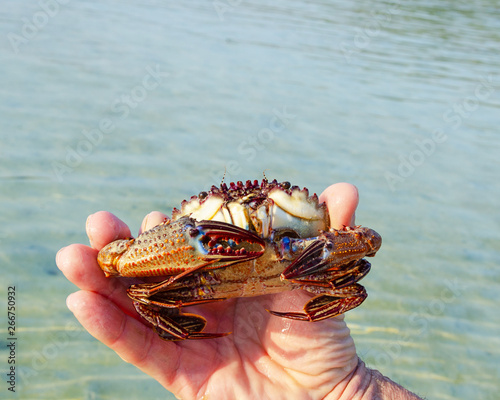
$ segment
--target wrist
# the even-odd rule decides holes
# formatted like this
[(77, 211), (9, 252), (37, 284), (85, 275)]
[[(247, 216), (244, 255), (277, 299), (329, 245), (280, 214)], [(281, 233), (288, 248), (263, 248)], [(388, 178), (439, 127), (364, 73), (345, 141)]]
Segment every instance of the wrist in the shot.
[(383, 375), (378, 371), (367, 368), (364, 362), (358, 358), (358, 363), (354, 370), (325, 397), (324, 400), (421, 400), (421, 398), (412, 393)]

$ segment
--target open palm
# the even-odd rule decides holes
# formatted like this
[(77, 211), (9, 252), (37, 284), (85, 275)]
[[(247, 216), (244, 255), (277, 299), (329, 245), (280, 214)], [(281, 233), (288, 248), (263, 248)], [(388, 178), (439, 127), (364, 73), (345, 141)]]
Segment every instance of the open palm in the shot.
[[(309, 399), (336, 398), (358, 364), (355, 347), (342, 316), (315, 323), (296, 321), (272, 316), (265, 309), (280, 311), (300, 311), (311, 295), (301, 290), (252, 298), (233, 299), (217, 303), (189, 307), (188, 311), (203, 316), (208, 322), (204, 332), (232, 332), (232, 334), (218, 339), (172, 342), (164, 341), (137, 315), (124, 289), (135, 281), (129, 279), (105, 278), (96, 261), (98, 250), (115, 239), (131, 237), (128, 226), (110, 213), (100, 211), (87, 219), (87, 231), (92, 247), (76, 244), (61, 249), (57, 256), (57, 264), (67, 278), (82, 289), (68, 297), (67, 304), (84, 327), (95, 337), (118, 353), (124, 360), (133, 364), (158, 381), (167, 389), (182, 399), (212, 398), (223, 399), (266, 399)], [(324, 191), (319, 200), (327, 202), (333, 228), (353, 224), (358, 197), (356, 188), (348, 184), (335, 184)], [(141, 230), (146, 230), (160, 223), (165, 215), (154, 211), (146, 217)]]

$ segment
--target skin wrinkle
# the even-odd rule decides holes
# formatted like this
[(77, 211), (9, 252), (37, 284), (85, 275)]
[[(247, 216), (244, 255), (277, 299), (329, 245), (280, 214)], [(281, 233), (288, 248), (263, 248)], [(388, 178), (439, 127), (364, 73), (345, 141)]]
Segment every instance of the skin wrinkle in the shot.
[[(238, 353), (241, 360), (245, 359), (249, 362), (247, 363), (251, 368), (257, 375), (264, 375), (266, 379), (266, 383), (262, 385), (263, 389), (267, 386), (276, 386), (276, 381), (271, 378), (272, 374), (266, 373), (262, 373), (271, 370), (276, 370), (278, 365), (276, 361), (272, 357), (269, 353), (263, 354), (257, 361), (253, 361), (249, 356), (244, 357), (239, 350)], [(262, 346), (262, 337), (258, 334), (258, 343), (261, 348)], [(246, 308), (248, 309), (248, 305)], [(242, 364), (245, 365), (245, 363)]]
[[(239, 379), (233, 383), (229, 381), (225, 383), (228, 388), (228, 393), (236, 394), (238, 391), (248, 392), (248, 388), (250, 384), (249, 377), (248, 379), (249, 374), (241, 372), (233, 375), (246, 378), (244, 383), (241, 379)], [(229, 372), (228, 369), (234, 369), (233, 365), (229, 365), (220, 368), (215, 374), (222, 375), (228, 375)], [(209, 381), (204, 387), (204, 389), (197, 393), (201, 395), (196, 398), (203, 398), (204, 395), (209, 395), (211, 388)], [(237, 352), (238, 356), (241, 361), (241, 353)], [(241, 367), (237, 367), (237, 371), (241, 369)], [(233, 364), (238, 364), (237, 362), (233, 362)], [(239, 398), (238, 396), (234, 396), (234, 398)], [(219, 360), (219, 364), (223, 361)], [(217, 346), (220, 347), (221, 345)], [(220, 352), (217, 353), (220, 354)]]
[[(358, 363), (355, 369), (350, 376), (346, 378), (347, 382), (343, 389), (340, 393), (335, 393), (336, 390), (332, 391), (332, 399), (345, 400), (374, 400), (388, 399), (415, 400), (419, 398), (403, 388), (386, 378), (378, 372), (367, 368), (363, 361), (358, 356)], [(390, 381), (391, 383), (390, 389), (386, 391), (383, 389)], [(325, 399), (329, 399), (328, 395)]]
[[(296, 369), (289, 367), (285, 367), (283, 368), (297, 383), (303, 379), (304, 378), (298, 379), (294, 378), (293, 376), (294, 374), (299, 375), (316, 378), (317, 376), (316, 374), (312, 373), (308, 373), (303, 371), (299, 371)], [(310, 385), (311, 386), (310, 388), (314, 387), (315, 385), (312, 381)]]
[(372, 371), (367, 369), (363, 362), (363, 369), (368, 373), (366, 374), (365, 375), (365, 379), (362, 380), (361, 392), (356, 393), (353, 397), (358, 397), (362, 399), (365, 395), (365, 394), (371, 397), (372, 397), (371, 394), (375, 394), (372, 386), (373, 376)]
[[(300, 382), (303, 387), (310, 391), (328, 393), (329, 390), (331, 390), (331, 383), (332, 379), (331, 374), (335, 375), (336, 373), (333, 369), (325, 371), (320, 374), (312, 372), (308, 373), (309, 372), (300, 371), (296, 369), (289, 367), (284, 367), (284, 369), (287, 373), (290, 376), (298, 383)], [(306, 385), (303, 384), (308, 381), (310, 382)], [(320, 349), (317, 351), (321, 351)]]
[[(286, 377), (292, 381), (294, 387), (301, 388), (301, 392), (300, 396), (296, 398), (304, 399), (306, 394), (311, 394), (308, 392), (312, 390), (317, 391), (317, 386), (313, 383), (310, 384), (312, 385), (304, 386), (303, 376), (307, 376), (316, 377), (313, 373), (309, 374), (295, 369), (292, 367), (287, 367), (282, 365), (281, 367), (284, 371), (286, 373)], [(299, 362), (295, 364), (300, 367), (303, 363)], [(318, 397), (316, 396), (312, 397), (310, 395), (309, 398), (313, 399)], [(294, 398), (288, 396), (285, 398)], [(307, 389), (306, 393), (302, 392)], [(293, 385), (288, 385), (289, 388)], [(320, 351), (321, 353), (321, 349), (317, 349)], [(281, 355), (280, 358), (284, 358)]]
[[(293, 386), (297, 386), (296, 387), (300, 386), (300, 382), (299, 382), (291, 375), (287, 373), (284, 377), (280, 377), (279, 382), (278, 382), (281, 386), (285, 386), (292, 387), (292, 386), (288, 381), (292, 381), (294, 385)], [(279, 364), (273, 360), (270, 356), (268, 356), (267, 355), (268, 361), (275, 370), (277, 366), (279, 370), (280, 369)], [(266, 377), (268, 381), (271, 386), (275, 386), (277, 381), (273, 381), (270, 376), (266, 374)], [(284, 382), (286, 377), (287, 382)]]
[[(340, 337), (336, 335), (332, 336), (327, 332), (325, 333), (329, 336), (325, 336), (318, 338), (311, 338), (310, 340), (315, 342), (315, 347), (319, 350), (326, 348), (332, 349), (334, 347), (341, 345), (341, 347), (344, 347), (345, 341), (349, 339), (348, 329), (342, 329)], [(320, 353), (322, 354), (320, 360), (324, 360), (324, 353)], [(319, 354), (317, 356), (319, 357)], [(326, 321), (329, 322), (331, 321)]]
[(200, 386), (200, 390), (198, 392), (196, 396), (197, 399), (201, 399), (206, 397), (208, 395), (209, 391), (208, 389), (209, 385), (209, 381), (210, 377), (207, 376), (204, 381)]
[(274, 381), (271, 376), (273, 374), (269, 374), (269, 370), (274, 369), (272, 370), (276, 369), (276, 363), (269, 355), (265, 355), (255, 362), (254, 369), (260, 374), (265, 376), (268, 383), (268, 384), (273, 385), (277, 382)]
[[(344, 394), (348, 386), (351, 381), (353, 376), (355, 376), (356, 372), (358, 369), (360, 364), (359, 363), (359, 359), (358, 357), (358, 362), (356, 366), (344, 379), (340, 384), (344, 384), (344, 386), (340, 391), (338, 397), (333, 396), (332, 399), (343, 399)], [(333, 388), (331, 392), (326, 395), (323, 399), (324, 400), (328, 400), (330, 396), (333, 392), (338, 391), (340, 385), (337, 385), (337, 386)], [(346, 382), (345, 384), (343, 383)]]
[[(244, 369), (248, 370), (250, 367), (251, 372), (259, 374), (260, 373), (256, 363), (255, 365), (249, 358), (244, 356), (240, 350), (238, 346), (234, 346), (234, 338), (231, 344), (234, 348), (234, 351), (238, 356), (239, 361), (240, 359), (240, 364)], [(244, 386), (248, 389), (251, 385), (249, 376), (250, 376), (249, 372), (246, 374), (239, 374), (246, 377)], [(262, 346), (262, 340), (259, 334), (257, 337), (258, 341), (255, 341), (256, 345), (258, 343), (259, 346)], [(236, 320), (236, 310), (238, 306), (237, 304), (233, 309), (234, 319), (232, 320)], [(249, 312), (248, 303), (244, 303), (244, 307), (247, 312)], [(248, 344), (254, 346), (253, 341)], [(247, 360), (249, 362), (243, 362), (243, 360)], [(237, 381), (240, 382), (240, 380)]]
[[(240, 392), (242, 388), (244, 393), (248, 393), (250, 389), (251, 385), (250, 374), (246, 373), (247, 374), (238, 374), (240, 377), (237, 382), (239, 383), (238, 387), (240, 390)], [(251, 370), (256, 370), (256, 367), (252, 365), (248, 366), (250, 365), (241, 364), (243, 367), (236, 368), (239, 370), (243, 368), (243, 370), (247, 370), (249, 366)], [(241, 384), (242, 380), (241, 379), (241, 375), (245, 378), (243, 384)], [(239, 354), (240, 358), (241, 360), (241, 354), (240, 356)]]
[[(338, 380), (339, 368), (331, 368), (318, 375), (321, 369), (321, 364), (325, 364), (324, 349), (328, 348), (332, 351), (328, 353), (334, 356), (338, 346), (345, 349), (345, 344), (341, 344), (350, 338), (350, 330), (344, 325), (345, 328), (338, 332), (340, 334), (333, 337), (326, 337), (321, 341), (317, 340), (316, 354), (323, 355), (315, 361), (307, 360), (308, 364), (312, 362), (311, 367), (308, 371), (298, 370), (293, 367), (285, 367), (288, 374), (295, 377), (296, 381), (303, 382), (312, 380), (309, 378), (319, 378), (314, 380), (307, 386), (310, 390), (314, 390), (321, 398), (332, 389), (330, 384), (336, 377)], [(356, 355), (353, 347), (348, 346), (348, 351), (344, 352), (341, 358), (347, 361)], [(347, 365), (346, 361), (341, 364), (336, 361), (338, 357), (328, 358), (327, 364), (334, 365)], [(297, 365), (303, 365), (304, 363), (298, 361)], [(343, 324), (343, 319), (337, 322)], [(309, 349), (313, 354), (315, 349)], [(303, 379), (304, 376), (310, 379)], [(353, 342), (352, 339), (348, 341)]]

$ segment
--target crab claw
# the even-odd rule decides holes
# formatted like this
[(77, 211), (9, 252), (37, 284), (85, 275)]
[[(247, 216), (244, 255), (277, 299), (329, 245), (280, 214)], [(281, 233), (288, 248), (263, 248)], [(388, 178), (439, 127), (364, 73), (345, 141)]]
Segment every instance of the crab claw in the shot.
[(212, 221), (197, 221), (189, 217), (183, 217), (175, 221), (167, 221), (141, 234), (135, 239), (115, 241), (104, 247), (98, 254), (98, 263), (107, 276), (121, 276), (136, 277), (174, 275), (176, 279), (200, 269), (206, 268), (220, 268), (237, 262), (251, 260), (259, 257), (264, 253), (265, 243), (263, 239), (251, 232), (228, 223)]
[(298, 258), (289, 265), (281, 275), (282, 279), (295, 279), (315, 274), (324, 271), (334, 270), (343, 266), (353, 261), (358, 260), (366, 256), (374, 256), (381, 245), (381, 238), (379, 234), (371, 229), (362, 227), (358, 227), (353, 229), (335, 230), (328, 232), (324, 232), (315, 240), (306, 247)]
[(190, 230), (189, 235), (198, 242), (197, 250), (204, 255), (202, 259), (209, 260), (216, 259), (223, 263), (245, 261), (254, 259), (263, 255), (265, 250), (265, 241), (254, 233), (231, 224), (223, 222), (205, 220), (196, 223), (196, 227)]
[[(189, 251), (195, 253), (197, 261), (193, 258), (191, 264), (166, 280), (147, 288), (142, 287), (128, 290), (133, 299), (149, 297), (168, 288), (172, 289), (174, 282), (182, 281), (195, 272), (204, 269), (215, 269), (225, 267), (235, 263), (254, 259), (263, 255), (265, 250), (265, 241), (254, 233), (224, 222), (206, 221), (197, 222), (187, 217), (183, 217), (176, 222), (182, 226), (184, 231), (189, 238)], [(167, 267), (161, 272), (169, 272)]]

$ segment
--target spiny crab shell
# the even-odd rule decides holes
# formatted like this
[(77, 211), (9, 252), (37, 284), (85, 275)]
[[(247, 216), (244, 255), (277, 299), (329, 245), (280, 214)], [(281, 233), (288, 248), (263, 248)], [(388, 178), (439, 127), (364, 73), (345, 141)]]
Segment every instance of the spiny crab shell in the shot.
[(207, 220), (225, 222), (256, 233), (263, 238), (267, 238), (274, 232), (286, 231), (287, 236), (309, 237), (317, 235), (319, 231), (328, 230), (329, 226), (329, 216), (324, 203), (319, 204), (317, 194), (310, 196), (307, 188), (301, 189), (297, 186), (291, 186), (289, 182), (268, 181), (265, 179), (259, 184), (258, 180), (232, 183), (228, 186), (222, 182), (220, 188), (213, 185), (208, 192), (203, 191), (197, 196), (192, 196), (189, 201), (185, 200), (181, 203), (181, 210), (174, 208), (172, 216), (173, 221), (187, 215), (198, 221)]

